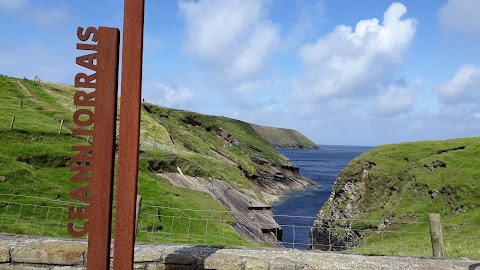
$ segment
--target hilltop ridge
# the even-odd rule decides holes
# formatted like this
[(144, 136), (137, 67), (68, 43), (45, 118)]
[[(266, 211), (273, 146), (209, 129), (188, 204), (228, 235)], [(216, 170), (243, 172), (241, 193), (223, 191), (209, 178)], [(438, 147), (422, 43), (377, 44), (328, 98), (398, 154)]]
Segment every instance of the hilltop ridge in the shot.
[(266, 126), (262, 126), (254, 124), (250, 124), (253, 129), (266, 141), (274, 148), (300, 149), (318, 149), (319, 147), (313, 142), (305, 136), (296, 130), (284, 128), (279, 128)]

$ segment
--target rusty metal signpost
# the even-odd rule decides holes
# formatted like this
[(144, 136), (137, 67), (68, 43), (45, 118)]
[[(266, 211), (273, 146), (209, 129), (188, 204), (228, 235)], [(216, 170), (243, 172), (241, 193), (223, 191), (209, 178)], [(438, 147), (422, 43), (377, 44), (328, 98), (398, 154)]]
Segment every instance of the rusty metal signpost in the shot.
[[(78, 127), (72, 131), (73, 135), (93, 137), (92, 145), (80, 145), (72, 146), (72, 150), (78, 152), (71, 157), (74, 164), (69, 169), (76, 174), (70, 178), (71, 182), (79, 184), (76, 188), (70, 191), (70, 197), (82, 203), (82, 206), (70, 205), (68, 213), (69, 222), (67, 228), (70, 235), (77, 237), (88, 235), (88, 246), (87, 269), (110, 269), (110, 259), (113, 181), (114, 173), (116, 118), (117, 107), (119, 50), (119, 29), (104, 27), (78, 27), (77, 34), (79, 41), (76, 48), (83, 53), (76, 58), (76, 64), (86, 69), (76, 75), (74, 86), (82, 89), (74, 94), (74, 103), (77, 108), (73, 115), (73, 121)], [(138, 157), (140, 118), (143, 38), (144, 12), (144, 0), (124, 0), (124, 16), (122, 62), (122, 84), (120, 132), (118, 159), (118, 177), (117, 182), (115, 232), (113, 265), (114, 269), (132, 269), (135, 237), (135, 211), (138, 175)], [(83, 222), (82, 226), (73, 226), (76, 222)]]
[(144, 17), (144, 0), (125, 0), (124, 11), (123, 41), (122, 62), (122, 92), (120, 108), (120, 133), (117, 187), (115, 231), (114, 254), (114, 269), (133, 269), (133, 253), (135, 238), (135, 211), (137, 190), (138, 172), (138, 164), (141, 96), (142, 64), (143, 39)]

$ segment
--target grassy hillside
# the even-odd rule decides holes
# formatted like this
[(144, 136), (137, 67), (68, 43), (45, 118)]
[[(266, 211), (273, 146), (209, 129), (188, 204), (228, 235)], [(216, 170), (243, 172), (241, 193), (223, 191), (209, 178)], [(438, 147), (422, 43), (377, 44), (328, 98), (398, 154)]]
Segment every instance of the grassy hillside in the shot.
[[(210, 116), (187, 111), (183, 111), (155, 106), (147, 103), (142, 105), (150, 118), (161, 124), (171, 137), (162, 142), (181, 150), (177, 153), (181, 158), (190, 161), (190, 165), (183, 168), (188, 175), (210, 177), (229, 181), (235, 186), (250, 188), (251, 184), (245, 177), (243, 170), (251, 176), (256, 172), (258, 165), (252, 161), (250, 157), (260, 155), (279, 166), (283, 165), (284, 161), (273, 148), (266, 143), (247, 123), (229, 118)], [(237, 162), (239, 166), (233, 166), (226, 161), (231, 160)], [(203, 164), (202, 168), (198, 168), (198, 164)]]
[[(331, 198), (321, 210), (321, 218), (330, 218), (334, 216), (338, 218), (355, 219), (342, 224), (338, 222), (334, 225), (344, 228), (350, 226), (351, 229), (384, 230), (404, 231), (401, 237), (392, 234), (387, 239), (380, 239), (380, 234), (368, 234), (360, 243), (359, 251), (384, 254), (389, 251), (394, 254), (417, 255), (430, 255), (427, 213), (440, 213), (444, 230), (446, 256), (464, 256), (480, 258), (480, 246), (478, 245), (480, 224), (480, 137), (436, 141), (427, 141), (386, 145), (377, 147), (355, 158), (338, 175)], [(410, 250), (411, 246), (420, 247), (415, 251)], [(317, 221), (319, 225), (323, 222)]]
[(278, 128), (265, 126), (261, 126), (253, 124), (251, 124), (252, 128), (265, 140), (271, 145), (276, 148), (290, 148), (313, 149), (318, 149), (317, 145), (298, 131), (292, 129)]
[[(257, 186), (250, 181), (263, 167), (251, 159), (260, 158), (273, 166), (292, 166), (259, 136), (247, 123), (227, 118), (207, 116), (191, 112), (163, 108), (149, 104), (143, 104), (141, 123), (141, 149), (139, 175), (139, 193), (144, 197), (137, 241), (181, 242), (224, 245), (254, 245), (254, 243), (243, 238), (230, 225), (236, 222), (226, 207), (206, 193), (173, 186), (168, 180), (158, 176), (158, 172), (177, 172), (177, 166), (187, 175), (224, 180), (239, 190), (259, 190)], [(66, 236), (67, 209), (70, 200), (68, 192), (75, 187), (69, 181), (72, 174), (69, 170), (72, 145), (85, 145), (90, 143), (88, 138), (71, 136), (74, 88), (66, 86), (0, 76), (0, 232)], [(249, 196), (261, 201), (262, 197), (256, 192), (250, 192)], [(64, 123), (62, 132), (58, 133), (62, 118)], [(10, 128), (13, 115), (15, 119), (13, 129)]]

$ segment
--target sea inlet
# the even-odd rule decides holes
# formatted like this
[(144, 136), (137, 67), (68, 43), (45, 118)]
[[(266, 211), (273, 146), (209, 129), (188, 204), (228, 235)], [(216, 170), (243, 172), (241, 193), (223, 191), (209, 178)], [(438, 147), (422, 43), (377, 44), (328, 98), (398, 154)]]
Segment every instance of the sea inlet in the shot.
[(290, 149), (277, 149), (278, 152), (289, 158), (291, 162), (298, 166), (302, 175), (318, 183), (304, 190), (290, 193), (285, 196), (279, 201), (272, 206), (276, 221), (281, 225), (283, 232), (283, 237), (282, 242), (285, 247), (300, 249), (309, 249), (309, 233), (319, 210), (328, 199), (332, 191), (332, 187), (339, 172), (354, 158), (362, 153), (367, 151), (373, 147), (366, 146), (348, 146), (326, 145), (319, 145), (320, 149), (316, 150)]

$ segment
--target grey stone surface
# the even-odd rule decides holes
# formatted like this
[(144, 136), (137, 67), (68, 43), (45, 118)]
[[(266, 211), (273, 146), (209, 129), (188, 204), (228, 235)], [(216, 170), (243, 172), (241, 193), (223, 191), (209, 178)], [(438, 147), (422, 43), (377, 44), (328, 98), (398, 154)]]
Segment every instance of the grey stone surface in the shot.
[(243, 261), (242, 257), (233, 250), (220, 250), (220, 251), (211, 255), (205, 259), (204, 264), (204, 269), (215, 269), (236, 270), (243, 270)]
[[(0, 261), (1, 263), (5, 262), (9, 262), (10, 260), (10, 253), (9, 248), (5, 246), (0, 246)], [(1, 242), (0, 244), (1, 245)]]
[(185, 252), (181, 252), (177, 251), (176, 252), (170, 253), (165, 256), (164, 261), (165, 264), (169, 264), (188, 265), (194, 265), (196, 262), (196, 258), (189, 254)]
[(272, 270), (295, 270), (296, 268), (296, 263), (288, 259), (284, 258), (278, 258), (269, 262), (269, 269)]
[(21, 265), (18, 264), (0, 264), (0, 269), (3, 270), (43, 270), (50, 269), (50, 267), (42, 266)]
[(55, 266), (51, 269), (54, 270), (84, 270), (88, 269), (86, 267), (72, 266)]
[(82, 264), (84, 260), (84, 253), (87, 249), (87, 245), (88, 244), (74, 241), (49, 241), (45, 241), (24, 243), (14, 247), (10, 250), (12, 262), (35, 263), (57, 265), (75, 265)]
[(245, 262), (245, 270), (267, 270), (269, 269), (269, 265), (268, 261), (263, 260), (255, 258), (247, 258)]
[[(412, 257), (388, 256), (367, 256), (330, 252), (267, 248), (225, 248), (205, 246), (146, 244), (137, 244), (135, 251), (135, 268), (151, 270), (177, 269), (182, 270), (207, 269), (244, 270), (250, 269), (267, 270), (279, 269), (294, 270), (307, 270), (354, 269), (358, 270), (383, 269), (421, 270), (428, 269), (453, 269), (480, 270), (480, 260), (460, 258), (444, 258), (440, 259)], [(39, 270), (37, 269), (75, 270), (86, 269), (83, 260), (83, 253), (86, 249), (86, 242), (70, 240), (39, 237), (27, 237), (0, 233), (0, 250), (8, 250), (12, 261), (0, 262), (0, 269)]]
[(161, 261), (161, 253), (158, 248), (152, 246), (146, 245), (137, 245), (135, 246), (134, 255), (134, 262), (154, 262)]
[(148, 265), (147, 263), (146, 270), (163, 270), (167, 269), (165, 264), (161, 263), (149, 263)]
[(146, 265), (141, 263), (134, 263), (133, 265), (133, 269), (139, 270), (143, 270), (146, 269)]

